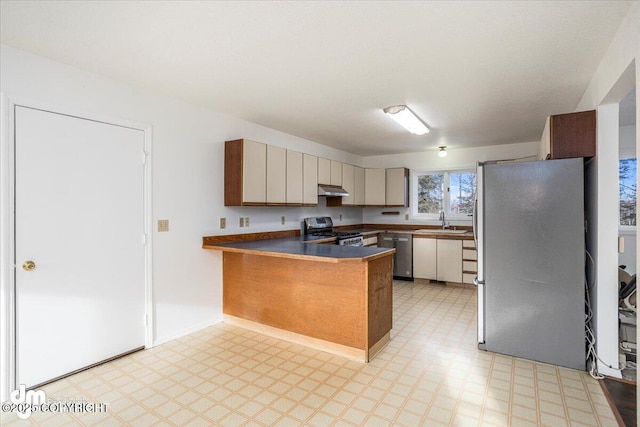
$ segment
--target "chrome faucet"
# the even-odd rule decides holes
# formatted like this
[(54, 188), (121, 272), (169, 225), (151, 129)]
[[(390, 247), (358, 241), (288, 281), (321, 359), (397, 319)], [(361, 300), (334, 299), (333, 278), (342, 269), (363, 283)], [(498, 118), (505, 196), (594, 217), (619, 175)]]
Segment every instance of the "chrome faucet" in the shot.
[(448, 226), (446, 223), (445, 218), (445, 214), (442, 210), (440, 214), (441, 226), (443, 230), (448, 228)]

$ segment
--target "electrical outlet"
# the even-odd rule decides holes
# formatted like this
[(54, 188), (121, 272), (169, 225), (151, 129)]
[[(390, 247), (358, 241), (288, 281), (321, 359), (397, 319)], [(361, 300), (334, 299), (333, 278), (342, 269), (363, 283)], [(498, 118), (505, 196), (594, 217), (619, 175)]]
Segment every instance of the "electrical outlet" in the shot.
[(284, 225), (285, 225), (285, 216), (282, 216), (281, 219), (281, 224)]
[(245, 227), (249, 227), (249, 217), (245, 217)]
[(220, 218), (220, 229), (222, 229), (226, 228), (226, 218)]
[(405, 214), (405, 220), (409, 220), (409, 214)]
[(339, 220), (342, 221), (342, 214), (339, 215)]
[(241, 228), (245, 226), (245, 221), (244, 217), (240, 217), (239, 222), (239, 227)]
[(158, 232), (168, 232), (169, 230), (169, 220), (158, 220)]

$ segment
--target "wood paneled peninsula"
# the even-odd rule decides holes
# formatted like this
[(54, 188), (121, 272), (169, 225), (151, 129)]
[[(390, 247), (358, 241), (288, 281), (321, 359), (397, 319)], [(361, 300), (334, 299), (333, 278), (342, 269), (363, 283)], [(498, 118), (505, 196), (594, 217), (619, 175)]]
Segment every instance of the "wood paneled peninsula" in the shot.
[(371, 247), (351, 247), (332, 244), (313, 244), (299, 237), (220, 243), (214, 237), (203, 237), (203, 248), (223, 251), (223, 314), (225, 322), (276, 337), (358, 360), (368, 362), (389, 341), (392, 324), (392, 264), (394, 249)]

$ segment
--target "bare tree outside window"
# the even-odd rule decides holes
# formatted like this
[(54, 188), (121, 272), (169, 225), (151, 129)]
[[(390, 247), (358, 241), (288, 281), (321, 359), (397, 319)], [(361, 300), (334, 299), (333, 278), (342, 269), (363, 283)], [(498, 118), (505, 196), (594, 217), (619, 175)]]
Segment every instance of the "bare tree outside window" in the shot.
[(418, 213), (440, 213), (443, 208), (444, 178), (444, 174), (426, 174), (418, 177), (418, 187), (417, 191), (418, 199)]
[(473, 173), (450, 173), (450, 201), (449, 212), (457, 214), (472, 214), (475, 197), (476, 181), (476, 175)]
[(620, 225), (636, 226), (636, 169), (637, 164), (636, 159), (623, 159), (619, 161), (619, 177), (620, 199), (619, 205), (620, 215)]

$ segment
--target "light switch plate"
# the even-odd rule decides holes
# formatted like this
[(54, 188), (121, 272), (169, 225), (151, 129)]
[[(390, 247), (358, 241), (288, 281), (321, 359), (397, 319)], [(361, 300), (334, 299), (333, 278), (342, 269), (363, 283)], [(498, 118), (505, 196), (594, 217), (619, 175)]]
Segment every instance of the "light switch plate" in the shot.
[(158, 232), (168, 232), (169, 230), (169, 220), (165, 219), (163, 220), (158, 220)]
[(226, 228), (226, 218), (220, 218), (220, 229), (222, 229)]
[(282, 216), (281, 219), (281, 224), (284, 225), (285, 225), (285, 216)]
[(249, 217), (245, 217), (245, 227), (249, 227)]
[(244, 217), (240, 217), (239, 222), (239, 227), (241, 228), (245, 226), (245, 221)]

